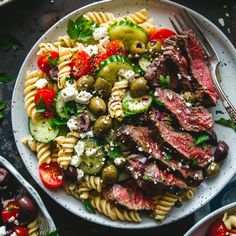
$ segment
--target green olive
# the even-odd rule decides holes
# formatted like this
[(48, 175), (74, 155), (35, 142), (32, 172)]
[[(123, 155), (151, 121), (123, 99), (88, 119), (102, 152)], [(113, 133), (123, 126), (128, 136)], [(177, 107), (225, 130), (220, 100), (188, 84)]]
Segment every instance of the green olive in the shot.
[(117, 169), (114, 165), (110, 165), (106, 167), (102, 170), (102, 180), (106, 183), (112, 183), (116, 182), (116, 181), (118, 177), (118, 173)]
[(92, 88), (94, 84), (95, 81), (93, 77), (88, 75), (87, 75), (80, 77), (77, 82), (77, 87), (79, 91), (86, 90), (88, 90)]
[(185, 99), (186, 102), (194, 103), (196, 101), (196, 97), (194, 93), (190, 92), (185, 92), (180, 95)]
[(134, 41), (131, 45), (130, 48), (130, 52), (133, 54), (141, 54), (145, 53), (145, 44), (142, 42), (138, 41)]
[(95, 90), (99, 96), (104, 97), (108, 97), (111, 93), (112, 88), (112, 84), (106, 80), (101, 77), (99, 77), (95, 82)]
[(99, 115), (103, 114), (105, 113), (107, 108), (106, 105), (106, 104), (102, 98), (97, 97), (93, 97), (90, 101), (89, 106), (89, 108), (94, 114)]
[(207, 167), (206, 172), (208, 178), (209, 178), (214, 176), (220, 172), (221, 168), (219, 164), (215, 162), (213, 162)]
[(161, 52), (161, 45), (159, 41), (155, 40), (148, 42), (147, 45), (147, 50), (152, 54), (156, 54)]
[(93, 128), (94, 132), (96, 135), (100, 135), (105, 133), (111, 129), (112, 127), (112, 119), (108, 116), (102, 115), (104, 116), (101, 116), (96, 120)]
[(147, 90), (147, 80), (144, 79), (144, 77), (141, 77), (132, 81), (130, 87), (131, 95), (135, 97), (137, 97), (141, 96), (145, 94)]

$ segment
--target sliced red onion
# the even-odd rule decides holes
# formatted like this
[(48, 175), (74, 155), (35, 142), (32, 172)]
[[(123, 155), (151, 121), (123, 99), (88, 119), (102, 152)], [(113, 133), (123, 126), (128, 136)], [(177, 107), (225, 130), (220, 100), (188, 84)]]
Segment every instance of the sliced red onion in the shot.
[(142, 102), (145, 103), (147, 103), (149, 99), (145, 97), (143, 99), (142, 97)]
[(143, 158), (139, 158), (139, 162), (143, 163), (141, 164), (146, 164), (148, 159), (146, 158), (148, 157), (141, 157)]

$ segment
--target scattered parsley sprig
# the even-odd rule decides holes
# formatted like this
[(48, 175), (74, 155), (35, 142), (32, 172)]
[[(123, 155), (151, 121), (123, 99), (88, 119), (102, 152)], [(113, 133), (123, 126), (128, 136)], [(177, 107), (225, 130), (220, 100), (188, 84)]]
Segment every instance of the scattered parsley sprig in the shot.
[(230, 119), (221, 118), (217, 120), (216, 119), (215, 123), (225, 126), (231, 128), (235, 131), (236, 131), (236, 124), (234, 124), (234, 122)]
[(3, 112), (6, 107), (6, 104), (2, 101), (0, 101), (0, 121), (4, 116), (4, 112)]

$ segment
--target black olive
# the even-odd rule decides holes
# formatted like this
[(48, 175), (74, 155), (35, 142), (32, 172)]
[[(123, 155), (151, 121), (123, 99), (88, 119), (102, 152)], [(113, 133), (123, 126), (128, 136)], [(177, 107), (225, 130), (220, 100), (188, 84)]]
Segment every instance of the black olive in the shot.
[(65, 171), (64, 169), (64, 175), (66, 179), (66, 180), (74, 182), (77, 180), (77, 171), (75, 167), (70, 165)]
[(215, 151), (214, 156), (216, 162), (219, 162), (223, 160), (227, 157), (229, 149), (228, 145), (223, 141), (220, 141), (218, 144), (218, 145)]
[(23, 196), (21, 196), (17, 201), (20, 207), (21, 216), (21, 220), (23, 221), (27, 221), (29, 222), (35, 219), (37, 214), (37, 209), (35, 204), (31, 198), (25, 195)]

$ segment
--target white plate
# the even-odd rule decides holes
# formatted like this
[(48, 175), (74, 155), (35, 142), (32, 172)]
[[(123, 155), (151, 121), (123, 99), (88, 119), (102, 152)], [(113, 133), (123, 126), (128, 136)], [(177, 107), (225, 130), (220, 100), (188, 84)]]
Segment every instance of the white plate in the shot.
[[(69, 19), (76, 19), (80, 14), (84, 14), (88, 11), (111, 11), (116, 15), (122, 15), (137, 11), (143, 8), (147, 8), (150, 14), (155, 20), (158, 27), (163, 27), (172, 28), (168, 20), (168, 16), (182, 7), (175, 3), (167, 1), (141, 0), (114, 0), (112, 1), (106, 1), (92, 4), (77, 10), (66, 16), (51, 28), (42, 36), (29, 53), (23, 64), (18, 76), (14, 90), (12, 104), (12, 121), (15, 140), (20, 154), (27, 168), (32, 176), (37, 182), (52, 198), (66, 209), (77, 215), (90, 221), (109, 226), (123, 228), (145, 228), (159, 226), (161, 224), (147, 217), (143, 217), (142, 224), (125, 223), (117, 221), (112, 221), (105, 217), (97, 213), (96, 215), (86, 212), (81, 203), (71, 197), (67, 196), (63, 190), (51, 191), (44, 187), (39, 178), (37, 167), (37, 160), (34, 154), (25, 146), (19, 141), (28, 134), (27, 116), (24, 108), (23, 97), (24, 83), (27, 70), (33, 70), (36, 66), (37, 57), (36, 54), (39, 43), (53, 41), (60, 35), (65, 35), (67, 23)], [(229, 156), (225, 161), (223, 165), (222, 170), (218, 176), (202, 184), (193, 200), (187, 202), (180, 208), (175, 208), (161, 225), (166, 224), (180, 219), (195, 211), (212, 199), (226, 184), (233, 176), (236, 172), (236, 159), (233, 154), (236, 154), (236, 137), (234, 131), (221, 126), (215, 125), (215, 130), (220, 140), (225, 140), (230, 146)], [(223, 62), (228, 64), (219, 68), (223, 79), (223, 83), (226, 94), (230, 95), (236, 105), (236, 96), (234, 96), (236, 88), (236, 82), (235, 78), (236, 70), (236, 62), (235, 64), (236, 55), (234, 47), (220, 30), (205, 18), (195, 12), (191, 11), (200, 23), (202, 28), (207, 36), (213, 43), (219, 53)], [(217, 107), (212, 109), (214, 115), (216, 110), (222, 110), (222, 105), (218, 103)]]
[(223, 218), (225, 212), (227, 212), (230, 214), (235, 214), (236, 212), (236, 203), (231, 203), (216, 210), (210, 214), (206, 216), (196, 224), (187, 232), (186, 232), (184, 236), (199, 236), (208, 235), (208, 233), (212, 224), (217, 220)]

